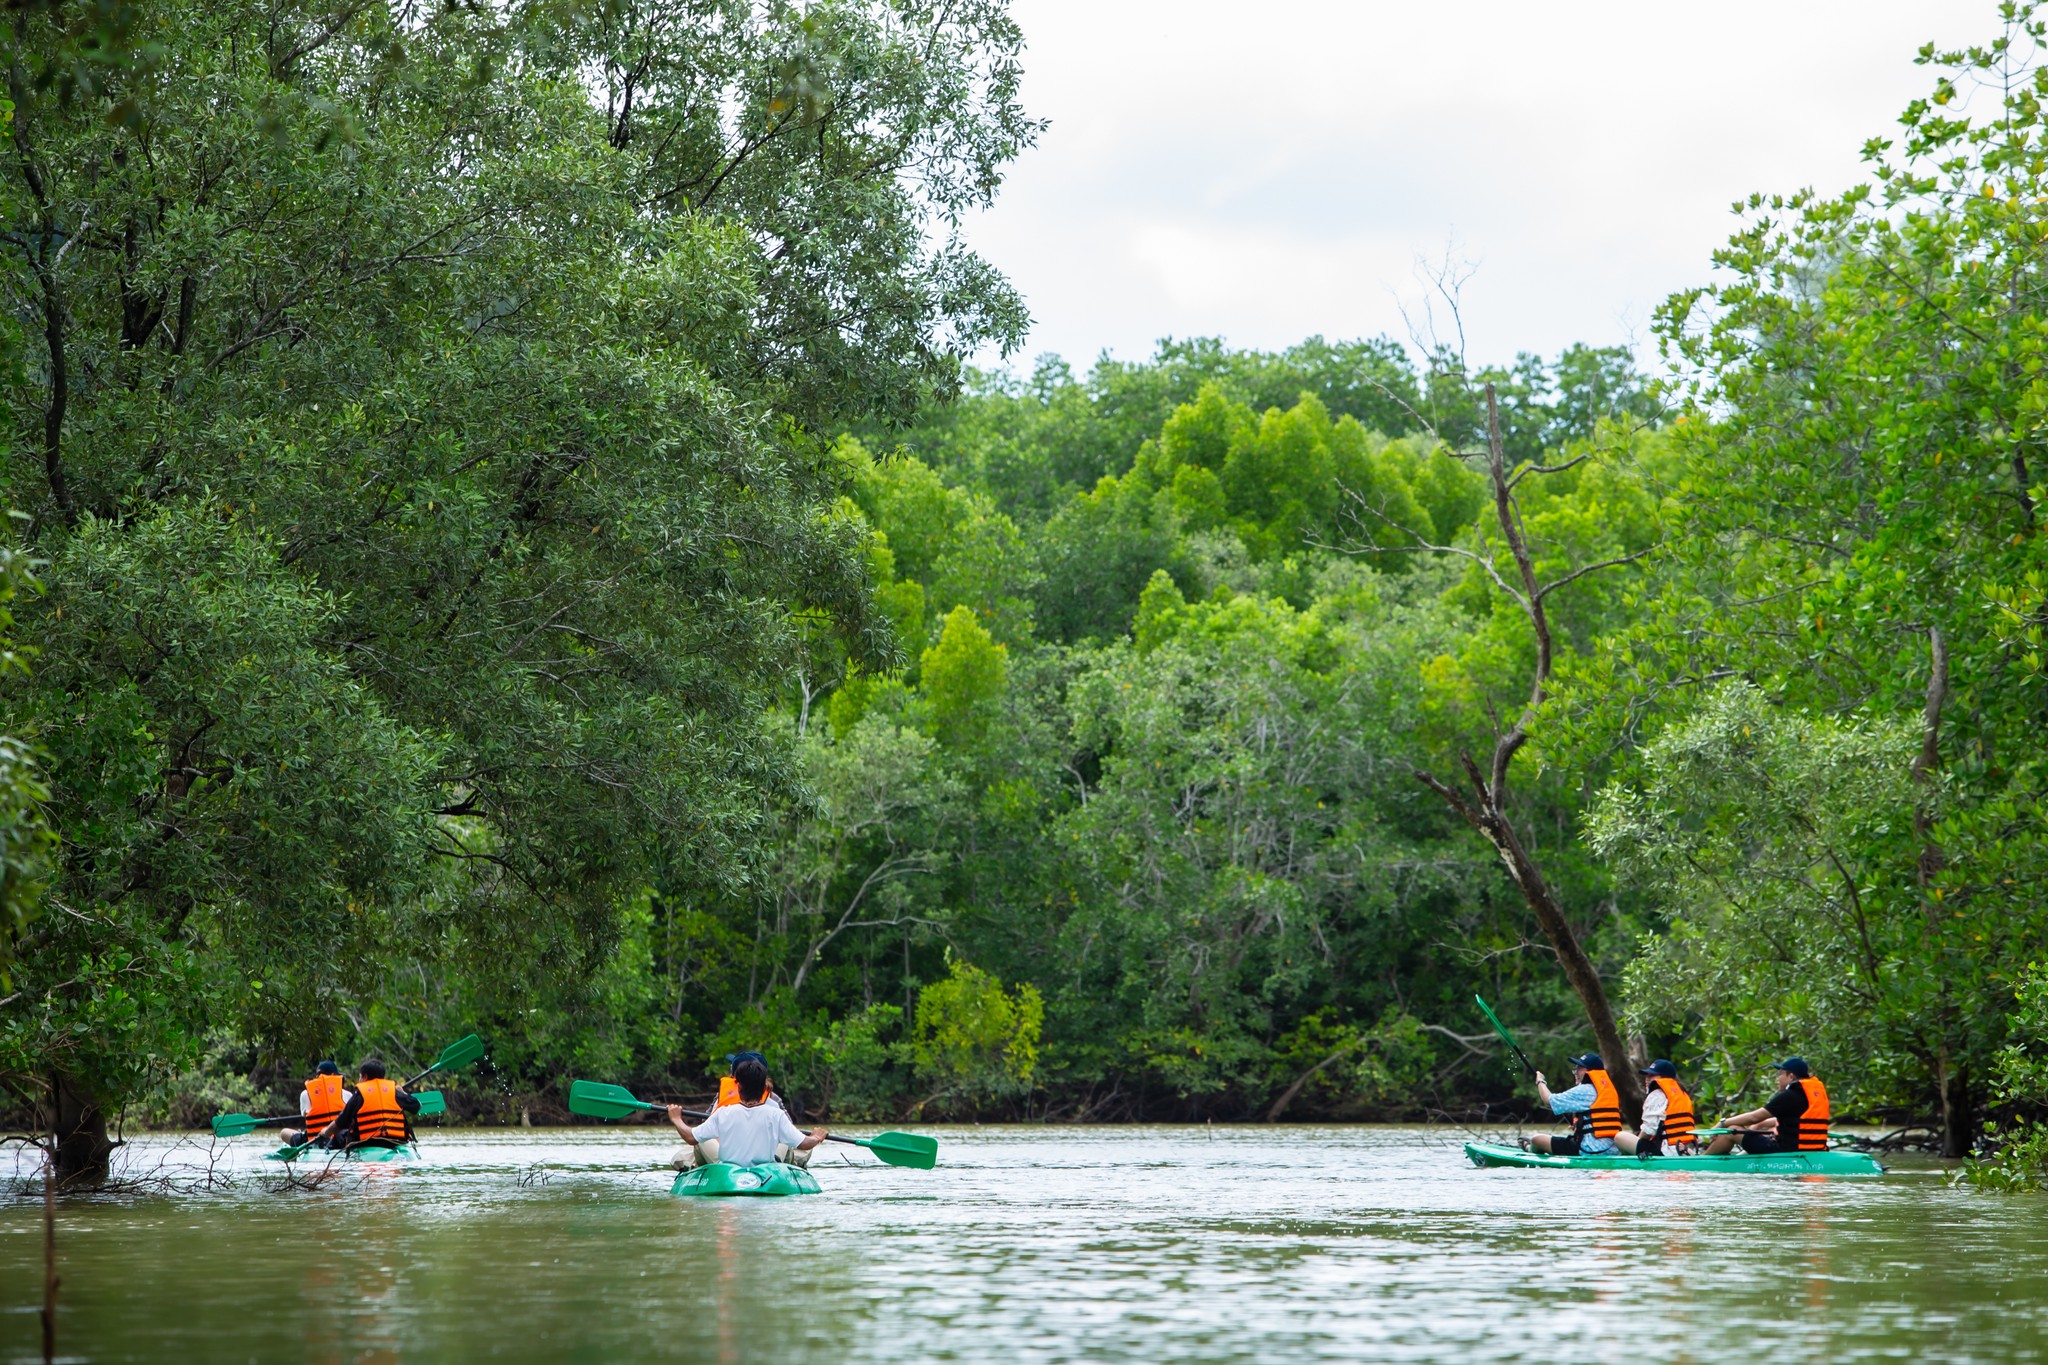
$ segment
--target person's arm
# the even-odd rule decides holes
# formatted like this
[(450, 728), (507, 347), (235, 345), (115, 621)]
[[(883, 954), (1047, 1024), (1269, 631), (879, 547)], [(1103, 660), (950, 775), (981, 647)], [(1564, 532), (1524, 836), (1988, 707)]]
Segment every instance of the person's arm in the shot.
[(311, 1111), (311, 1104), (310, 1091), (302, 1089), (299, 1098), (299, 1112), (301, 1116), (309, 1115)]
[(402, 1110), (409, 1114), (417, 1114), (420, 1108), (420, 1102), (417, 1097), (404, 1090), (399, 1090), (396, 1095), (397, 1101)]
[(1549, 1106), (1553, 1113), (1559, 1116), (1590, 1111), (1596, 1096), (1595, 1088), (1588, 1083), (1574, 1086), (1567, 1091), (1547, 1095)]
[(1653, 1087), (1645, 1097), (1639, 1133), (1644, 1137), (1653, 1137), (1657, 1135), (1659, 1127), (1668, 1110), (1668, 1101), (1662, 1089)]
[(339, 1115), (317, 1134), (312, 1136), (316, 1139), (323, 1138), (338, 1130), (344, 1130), (353, 1124), (360, 1107), (360, 1092), (345, 1090), (346, 1100)]
[(1795, 1087), (1789, 1087), (1772, 1096), (1762, 1107), (1726, 1121), (1725, 1126), (1736, 1128), (1785, 1131), (1805, 1108), (1804, 1092)]
[(1552, 1096), (1543, 1073), (1536, 1070), (1534, 1077), (1539, 1103), (1549, 1106), (1552, 1102)]
[(785, 1110), (778, 1110), (779, 1119), (777, 1140), (794, 1146), (797, 1151), (811, 1150), (821, 1144), (828, 1137), (828, 1130), (822, 1126), (815, 1129), (807, 1136), (799, 1131)]
[[(681, 1105), (672, 1103), (668, 1108), (668, 1116), (673, 1126), (683, 1141), (694, 1146), (699, 1144), (700, 1139), (697, 1133), (685, 1122)], [(715, 1110), (713, 1116), (705, 1121), (707, 1127), (711, 1126), (716, 1117)]]

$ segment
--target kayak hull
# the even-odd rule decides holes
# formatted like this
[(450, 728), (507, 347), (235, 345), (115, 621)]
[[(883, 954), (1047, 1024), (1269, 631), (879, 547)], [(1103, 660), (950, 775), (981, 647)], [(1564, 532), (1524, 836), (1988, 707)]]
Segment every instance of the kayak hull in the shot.
[(345, 1151), (307, 1147), (282, 1147), (266, 1154), (263, 1160), (278, 1161), (341, 1159), (373, 1163), (386, 1163), (417, 1158), (417, 1150), (408, 1145), (395, 1148), (368, 1146)]
[(1555, 1156), (1496, 1144), (1467, 1143), (1463, 1150), (1475, 1166), (1544, 1169), (1613, 1170), (1761, 1175), (1878, 1176), (1884, 1168), (1869, 1154), (1838, 1150), (1782, 1154), (1756, 1155), (1738, 1151), (1718, 1156), (1661, 1156), (1642, 1159), (1627, 1155)]
[(781, 1196), (822, 1193), (818, 1180), (805, 1169), (784, 1163), (774, 1162), (745, 1166), (716, 1162), (679, 1173), (673, 1185), (671, 1194), (677, 1197), (698, 1197)]

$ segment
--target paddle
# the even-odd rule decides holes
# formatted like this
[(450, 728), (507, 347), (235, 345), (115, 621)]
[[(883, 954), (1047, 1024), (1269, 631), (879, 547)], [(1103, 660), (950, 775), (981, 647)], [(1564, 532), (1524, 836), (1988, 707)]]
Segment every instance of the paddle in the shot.
[(432, 1064), (405, 1082), (402, 1088), (409, 1089), (426, 1076), (438, 1070), (452, 1071), (468, 1065), (482, 1057), (485, 1051), (485, 1046), (477, 1035), (471, 1034), (447, 1046)]
[[(598, 1118), (623, 1118), (640, 1111), (667, 1112), (667, 1106), (640, 1100), (623, 1087), (579, 1080), (572, 1082), (569, 1104), (571, 1113)], [(932, 1169), (936, 1164), (937, 1142), (931, 1137), (891, 1131), (867, 1139), (828, 1134), (827, 1139), (869, 1149), (886, 1164), (921, 1169)], [(685, 1110), (686, 1118), (702, 1121), (706, 1114)]]
[(1493, 1028), (1505, 1043), (1513, 1056), (1533, 1077), (1538, 1071), (1529, 1060), (1510, 1033), (1483, 999), (1475, 994), (1475, 1001)]
[(301, 1122), (305, 1116), (298, 1114), (260, 1118), (256, 1118), (247, 1114), (228, 1114), (214, 1117), (211, 1121), (213, 1133), (220, 1138), (244, 1135), (258, 1128)]

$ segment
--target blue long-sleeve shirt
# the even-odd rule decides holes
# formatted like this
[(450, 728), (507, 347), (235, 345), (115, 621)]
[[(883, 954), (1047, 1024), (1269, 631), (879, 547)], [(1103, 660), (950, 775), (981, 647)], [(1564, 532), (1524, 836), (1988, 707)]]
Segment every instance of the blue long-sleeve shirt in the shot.
[[(1597, 1093), (1592, 1083), (1581, 1083), (1561, 1092), (1553, 1091), (1549, 1102), (1553, 1113), (1562, 1116), (1590, 1112)], [(1580, 1153), (1587, 1155), (1605, 1154), (1617, 1150), (1613, 1139), (1592, 1137), (1589, 1133), (1581, 1142)]]

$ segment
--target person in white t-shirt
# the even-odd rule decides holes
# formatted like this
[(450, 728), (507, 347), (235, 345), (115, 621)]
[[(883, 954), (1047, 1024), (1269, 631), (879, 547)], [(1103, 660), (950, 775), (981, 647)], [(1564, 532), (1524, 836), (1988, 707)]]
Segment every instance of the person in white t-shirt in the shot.
[(680, 1168), (720, 1161), (743, 1166), (781, 1160), (805, 1165), (808, 1153), (826, 1139), (827, 1130), (821, 1126), (806, 1136), (796, 1128), (785, 1109), (768, 1098), (769, 1080), (765, 1065), (753, 1058), (744, 1058), (733, 1070), (740, 1094), (740, 1103), (721, 1106), (694, 1127), (686, 1123), (681, 1105), (669, 1105), (669, 1119), (686, 1145), (673, 1163)]

